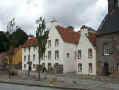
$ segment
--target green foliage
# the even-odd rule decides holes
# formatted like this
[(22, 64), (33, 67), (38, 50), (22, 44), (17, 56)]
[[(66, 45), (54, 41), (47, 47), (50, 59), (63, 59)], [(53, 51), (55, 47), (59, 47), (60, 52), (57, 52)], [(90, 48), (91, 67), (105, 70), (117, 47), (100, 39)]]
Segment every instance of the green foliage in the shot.
[[(39, 48), (38, 52), (39, 50), (39, 64), (40, 64), (40, 61), (44, 54), (46, 49), (46, 45), (48, 37), (48, 33), (49, 33), (46, 29), (45, 19), (42, 17), (40, 17), (39, 20), (36, 21), (40, 21), (39, 22), (36, 32), (36, 37), (38, 41)], [(40, 75), (41, 69), (40, 65), (39, 65), (38, 69), (39, 73), (39, 77), (38, 75), (40, 81)]]
[(0, 53), (4, 51), (7, 51), (9, 48), (9, 40), (5, 33), (6, 32), (0, 31)]
[(42, 58), (44, 53), (45, 53), (46, 45), (48, 37), (48, 33), (49, 33), (46, 29), (45, 19), (42, 17), (40, 17), (39, 22), (36, 33), (36, 37), (38, 41), (39, 47), (39, 60)]
[(17, 28), (15, 32), (14, 32), (10, 35), (11, 41), (11, 45), (15, 48), (20, 46), (24, 44), (26, 41), (28, 37), (26, 33), (19, 27), (20, 28)]

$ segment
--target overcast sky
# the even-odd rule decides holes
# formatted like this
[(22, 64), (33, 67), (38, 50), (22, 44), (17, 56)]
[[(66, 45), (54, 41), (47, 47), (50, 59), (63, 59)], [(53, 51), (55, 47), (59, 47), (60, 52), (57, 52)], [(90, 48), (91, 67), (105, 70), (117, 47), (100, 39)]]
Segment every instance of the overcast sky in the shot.
[(97, 29), (105, 15), (107, 14), (107, 0), (1, 0), (0, 5), (0, 31), (6, 31), (6, 26), (8, 22), (9, 21), (13, 18), (17, 19), (16, 20), (16, 24), (20, 26), (24, 29), (24, 31), (30, 34), (35, 32), (35, 27), (34, 29), (35, 24), (35, 20), (39, 17), (41, 16), (45, 16), (48, 19), (55, 17), (57, 21), (58, 24), (63, 26), (67, 26), (71, 25), (75, 27), (77, 29), (79, 29), (81, 25), (87, 25), (95, 29)]

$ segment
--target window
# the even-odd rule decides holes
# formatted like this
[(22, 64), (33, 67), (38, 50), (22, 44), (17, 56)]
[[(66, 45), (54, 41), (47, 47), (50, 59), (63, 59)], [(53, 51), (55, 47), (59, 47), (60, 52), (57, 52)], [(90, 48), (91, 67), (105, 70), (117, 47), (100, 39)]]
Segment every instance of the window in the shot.
[(51, 40), (48, 40), (48, 48), (52, 47), (51, 46)]
[(51, 59), (51, 51), (48, 51), (48, 59)]
[(89, 73), (92, 73), (92, 63), (89, 63)]
[(30, 61), (30, 55), (28, 55), (28, 61)]
[(71, 57), (70, 56), (69, 52), (68, 54), (67, 52), (67, 58)]
[(78, 50), (78, 59), (82, 58), (81, 57), (81, 50)]
[(88, 49), (88, 58), (92, 58), (93, 52), (92, 54), (92, 49)]
[(110, 43), (104, 43), (103, 46), (103, 52), (105, 56), (108, 56), (112, 54), (112, 49)]
[(24, 61), (26, 61), (26, 56), (24, 56)]
[(26, 64), (24, 64), (24, 68), (26, 68)]
[(118, 7), (119, 7), (119, 0), (115, 0), (115, 6)]
[(33, 56), (33, 60), (35, 60), (35, 53)]
[(37, 65), (33, 64), (33, 68), (36, 68), (36, 66)]
[(80, 62), (78, 65), (78, 72), (82, 72), (82, 64)]
[(59, 44), (59, 40), (57, 38), (55, 41), (55, 46), (58, 46)]
[(119, 72), (119, 63), (117, 63), (117, 72)]
[(55, 59), (58, 59), (59, 57), (59, 51), (57, 49), (55, 52)]

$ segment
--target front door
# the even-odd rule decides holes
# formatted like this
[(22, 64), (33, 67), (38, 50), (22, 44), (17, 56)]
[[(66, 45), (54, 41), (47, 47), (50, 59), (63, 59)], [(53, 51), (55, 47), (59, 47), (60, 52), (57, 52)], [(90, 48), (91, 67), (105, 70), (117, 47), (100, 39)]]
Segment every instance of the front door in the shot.
[(103, 71), (103, 75), (109, 75), (109, 64), (108, 63), (104, 63)]

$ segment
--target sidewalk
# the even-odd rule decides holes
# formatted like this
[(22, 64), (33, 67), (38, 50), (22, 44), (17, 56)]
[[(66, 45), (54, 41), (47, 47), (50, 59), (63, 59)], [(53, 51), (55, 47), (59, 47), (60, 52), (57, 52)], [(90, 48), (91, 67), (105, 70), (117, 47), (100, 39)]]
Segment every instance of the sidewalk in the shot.
[[(17, 84), (31, 86), (43, 87), (58, 88), (64, 89), (79, 90), (119, 90), (119, 83), (115, 83), (109, 82), (98, 81), (94, 79), (87, 78), (87, 79), (73, 75), (72, 76), (62, 75), (47, 75), (46, 74), (47, 78), (44, 78), (45, 75), (41, 74), (41, 81), (37, 81), (36, 76), (39, 76), (33, 73), (32, 72), (31, 77), (25, 76), (24, 76), (23, 72), (22, 74), (16, 77), (14, 77), (10, 79), (9, 80), (8, 75), (0, 76), (0, 83), (4, 83)], [(52, 84), (50, 84), (49, 79), (52, 77), (56, 78), (55, 82)]]
[(50, 82), (45, 82), (41, 81), (43, 82), (39, 81), (27, 80), (12, 80), (10, 79), (6, 80), (0, 79), (0, 83), (12, 84), (21, 85), (31, 86), (42, 87), (56, 88), (62, 89), (73, 90), (85, 90), (87, 89), (82, 89), (82, 88), (71, 85), (65, 83), (55, 82), (52, 84), (48, 83)]

